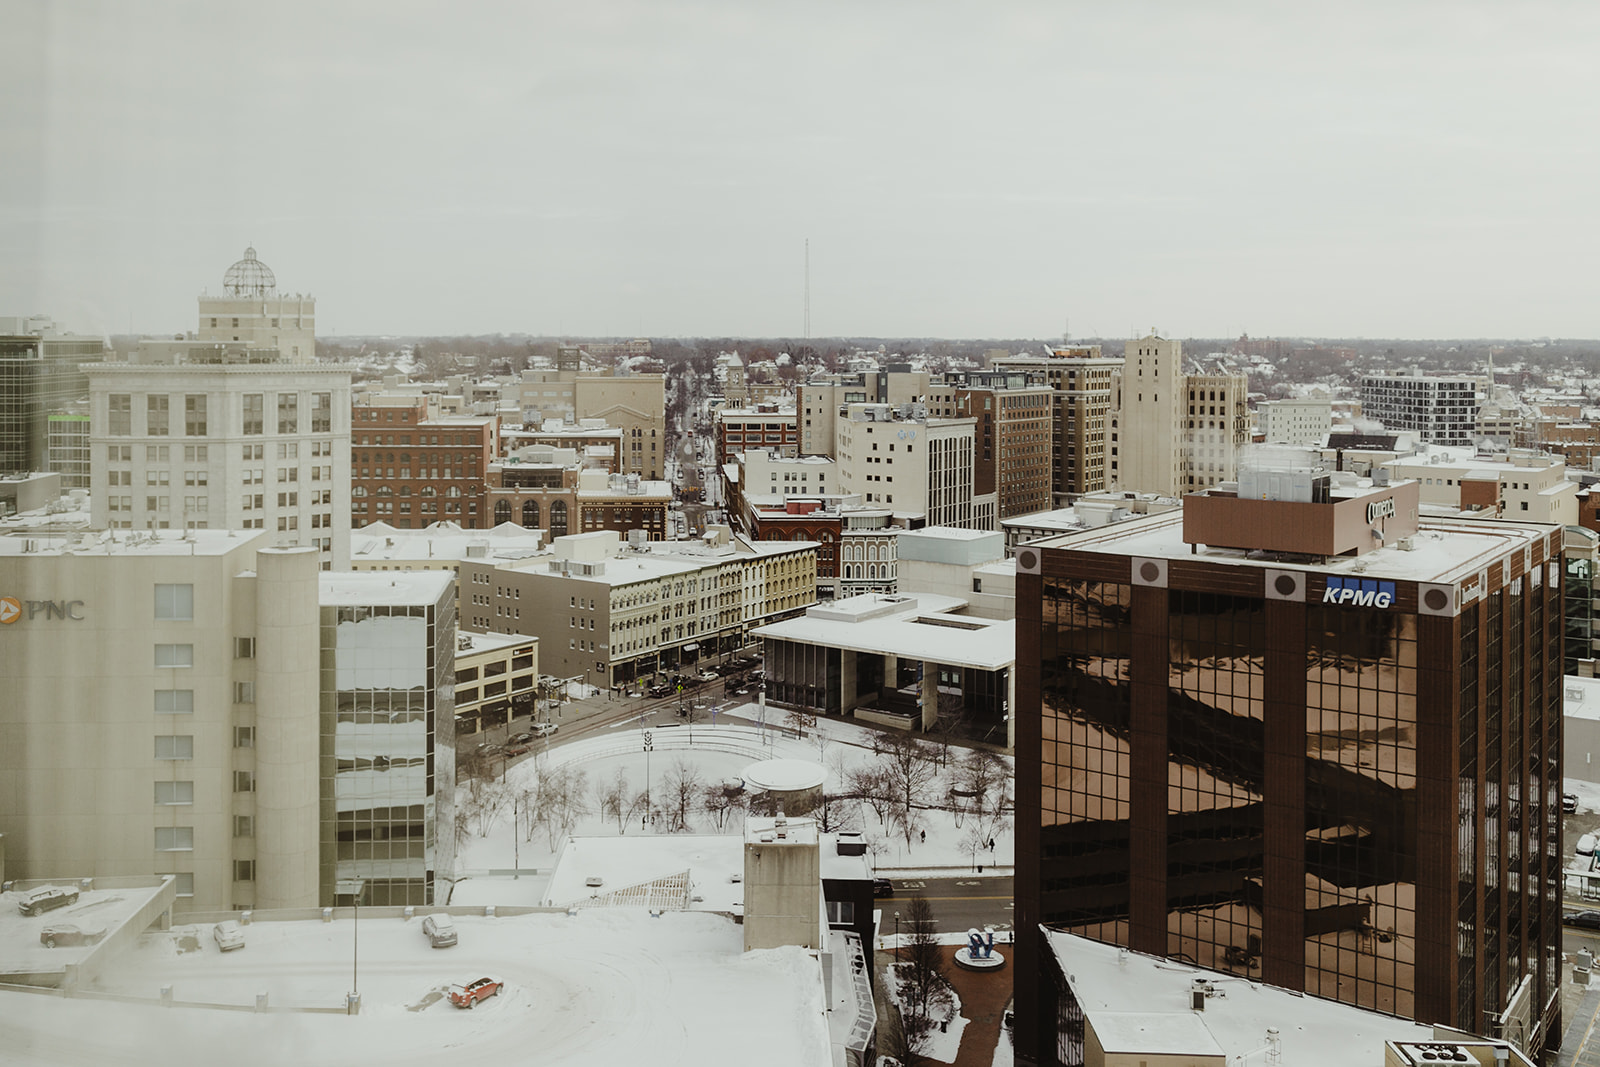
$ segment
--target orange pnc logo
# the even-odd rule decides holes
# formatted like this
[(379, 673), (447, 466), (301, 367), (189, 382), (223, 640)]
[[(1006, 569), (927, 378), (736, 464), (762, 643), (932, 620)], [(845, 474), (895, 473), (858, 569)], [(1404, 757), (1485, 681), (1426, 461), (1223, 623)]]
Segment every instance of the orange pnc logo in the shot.
[(15, 622), (21, 617), (22, 611), (21, 604), (15, 597), (0, 597), (0, 624), (8, 625)]

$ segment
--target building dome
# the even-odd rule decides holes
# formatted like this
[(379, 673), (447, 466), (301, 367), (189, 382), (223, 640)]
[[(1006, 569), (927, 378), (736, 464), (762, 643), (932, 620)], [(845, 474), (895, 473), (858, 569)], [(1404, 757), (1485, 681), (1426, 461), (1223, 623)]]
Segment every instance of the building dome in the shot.
[(247, 247), (243, 258), (229, 267), (224, 275), (224, 289), (228, 295), (265, 297), (273, 295), (275, 288), (275, 277), (271, 269), (259, 260), (254, 247)]

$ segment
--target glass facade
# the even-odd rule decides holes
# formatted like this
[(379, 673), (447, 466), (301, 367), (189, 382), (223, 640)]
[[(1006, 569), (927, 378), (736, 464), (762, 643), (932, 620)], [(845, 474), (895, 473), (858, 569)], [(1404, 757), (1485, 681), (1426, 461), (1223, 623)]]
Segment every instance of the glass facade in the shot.
[(454, 602), (452, 594), (438, 604), (323, 607), (322, 818), (322, 897), (326, 903), (349, 904), (334, 895), (335, 882), (358, 879), (366, 884), (362, 903), (373, 905), (433, 904), (435, 871), (449, 871), (453, 855), (454, 713)]
[(1510, 565), (1457, 612), (1434, 616), (1390, 608), (1324, 602), (1309, 579), (1303, 599), (1287, 603), (1244, 594), (1232, 567), (1185, 582), (1219, 590), (1157, 588), (1050, 575), (1040, 580), (1038, 917), (1049, 927), (1156, 952), (1164, 930), (1166, 954), (1203, 967), (1276, 982), (1360, 1007), (1483, 1031), (1523, 991), (1535, 1040), (1559, 1017), (1561, 645), (1565, 623), (1559, 560), (1513, 575)]
[(88, 379), (79, 364), (102, 362), (105, 344), (98, 339), (65, 339), (29, 337), (0, 337), (0, 474), (48, 470), (48, 416), (65, 410), (88, 397)]

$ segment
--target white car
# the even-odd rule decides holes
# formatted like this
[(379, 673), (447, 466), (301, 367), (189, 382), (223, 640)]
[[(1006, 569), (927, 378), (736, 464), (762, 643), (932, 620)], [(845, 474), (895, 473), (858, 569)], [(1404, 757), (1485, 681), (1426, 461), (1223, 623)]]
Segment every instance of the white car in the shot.
[(421, 926), (432, 947), (437, 948), (455, 946), (458, 942), (458, 934), (451, 917), (448, 913), (440, 912), (426, 916)]
[(543, 722), (534, 724), (529, 728), (534, 737), (547, 737), (556, 733), (560, 725), (553, 723)]
[(214, 924), (213, 935), (219, 950), (225, 952), (245, 947), (245, 936), (242, 926), (236, 921), (229, 920)]

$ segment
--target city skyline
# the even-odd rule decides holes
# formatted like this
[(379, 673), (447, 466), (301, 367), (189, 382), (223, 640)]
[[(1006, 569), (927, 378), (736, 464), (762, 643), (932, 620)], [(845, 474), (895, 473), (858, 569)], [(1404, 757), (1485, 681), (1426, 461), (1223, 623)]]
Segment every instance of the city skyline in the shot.
[(1575, 4), (1347, 6), (1328, 12), (1284, 12), (1263, 4), (1089, 6), (1012, 3), (997, 10), (893, 5), (754, 10), (730, 3), (479, 8), (465, 16), (426, 5), (275, 8), (271, 20), (214, 5), (165, 3), (139, 8), (0, 0), (23, 50), (0, 78), (11, 151), (0, 175), (0, 314), (47, 314), (80, 332), (161, 334), (189, 328), (195, 291), (220, 292), (222, 270), (252, 244), (286, 290), (319, 297), (322, 335), (802, 336), (806, 329), (808, 241), (811, 337), (1136, 337), (1155, 323), (1168, 336), (1595, 337), (1583, 256), (1599, 228), (1588, 192), (1600, 175), (1600, 150), (1582, 136), (1593, 94), (1585, 55), (1600, 33), (1600, 14)]

